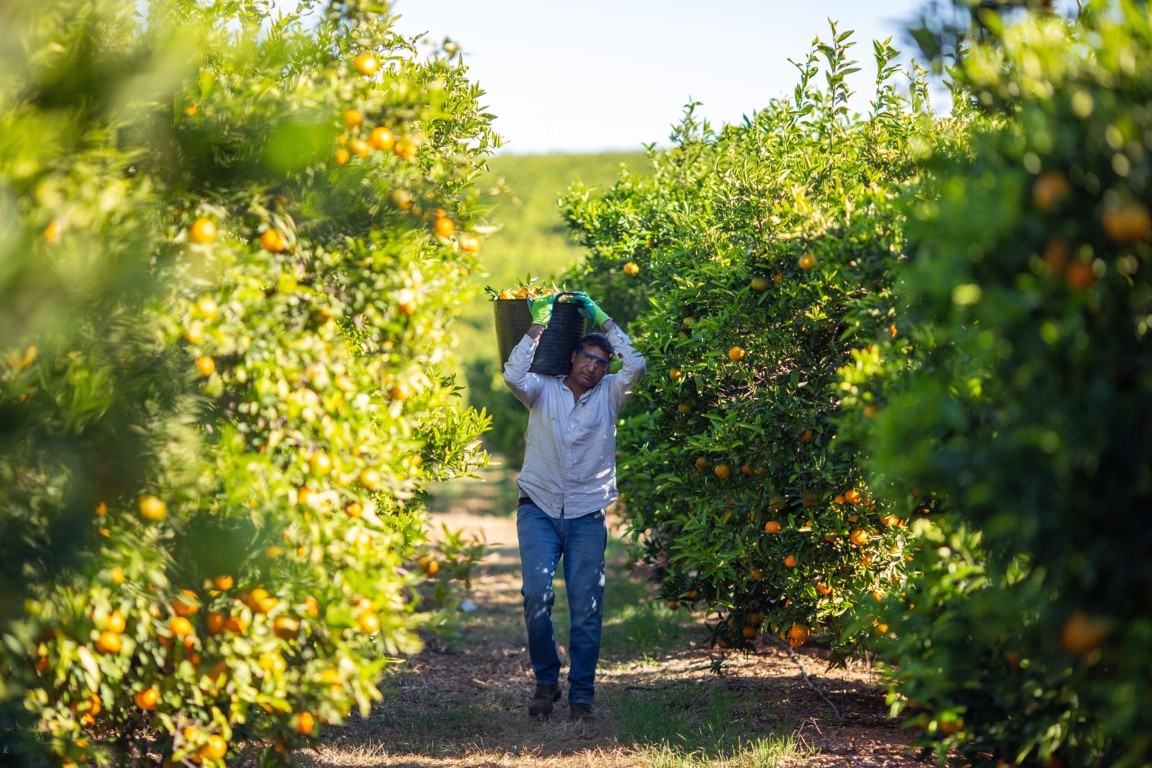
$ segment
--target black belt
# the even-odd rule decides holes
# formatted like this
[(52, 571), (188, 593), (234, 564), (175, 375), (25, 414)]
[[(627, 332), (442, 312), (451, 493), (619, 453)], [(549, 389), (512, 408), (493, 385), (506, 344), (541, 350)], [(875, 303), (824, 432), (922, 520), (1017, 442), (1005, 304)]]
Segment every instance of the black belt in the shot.
[(526, 504), (530, 504), (534, 506), (538, 506), (529, 496), (525, 495), (521, 495), (518, 501), (518, 507)]

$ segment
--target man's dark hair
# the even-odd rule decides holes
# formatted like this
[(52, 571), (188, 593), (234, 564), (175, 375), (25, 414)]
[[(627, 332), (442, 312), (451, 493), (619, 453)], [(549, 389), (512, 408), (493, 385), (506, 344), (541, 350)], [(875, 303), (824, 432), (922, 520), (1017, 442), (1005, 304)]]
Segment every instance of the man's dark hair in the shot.
[(608, 352), (610, 358), (615, 357), (615, 351), (613, 346), (609, 339), (603, 334), (599, 333), (590, 333), (581, 338), (577, 344), (576, 349), (581, 350), (587, 345), (591, 345), (596, 346)]

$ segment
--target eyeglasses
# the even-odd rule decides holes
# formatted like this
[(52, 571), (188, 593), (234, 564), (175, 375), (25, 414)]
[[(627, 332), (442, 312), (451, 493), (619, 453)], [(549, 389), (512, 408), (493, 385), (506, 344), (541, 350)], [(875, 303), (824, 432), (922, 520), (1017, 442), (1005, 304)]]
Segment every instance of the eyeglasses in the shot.
[(591, 362), (592, 367), (596, 370), (603, 372), (606, 371), (610, 363), (610, 361), (604, 359), (580, 349), (581, 350), (577, 350), (578, 355), (588, 358)]

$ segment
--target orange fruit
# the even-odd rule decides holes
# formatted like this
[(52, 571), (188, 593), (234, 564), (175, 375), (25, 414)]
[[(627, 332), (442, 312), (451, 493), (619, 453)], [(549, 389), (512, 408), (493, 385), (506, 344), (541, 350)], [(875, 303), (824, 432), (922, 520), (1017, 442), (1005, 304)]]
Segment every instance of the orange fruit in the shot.
[(767, 290), (770, 285), (769, 279), (763, 276), (756, 276), (750, 281), (750, 286), (754, 291), (763, 292)]
[(380, 621), (376, 613), (370, 610), (366, 610), (361, 612), (358, 617), (358, 624), (363, 631), (370, 634), (374, 634), (380, 630)]
[(669, 370), (669, 378), (673, 380), (678, 380), (682, 379), (684, 375), (681, 369), (675, 367)]
[(234, 586), (234, 579), (231, 575), (225, 574), (213, 578), (211, 581), (212, 588), (219, 591), (224, 591), (230, 589)]
[(705, 457), (698, 457), (695, 461), (695, 466), (698, 470), (705, 471), (711, 468), (711, 462)]
[(247, 631), (248, 625), (247, 620), (239, 616), (232, 616), (227, 618), (225, 626), (228, 631), (238, 634), (242, 634)]
[(216, 365), (214, 359), (209, 356), (201, 356), (195, 361), (195, 365), (198, 371), (205, 377), (210, 377), (216, 370)]
[(253, 589), (248, 598), (247, 602), (249, 606), (254, 612), (261, 613), (268, 613), (279, 603), (278, 599), (263, 588), (258, 587)]
[(367, 157), (371, 152), (372, 148), (370, 142), (357, 138), (352, 140), (347, 144), (352, 153), (360, 157)]
[(1086, 290), (1092, 287), (1098, 280), (1091, 263), (1078, 259), (1068, 263), (1064, 269), (1066, 285), (1073, 290)]
[(58, 242), (60, 240), (62, 232), (62, 226), (58, 219), (53, 219), (43, 231), (42, 236), (45, 241), (50, 244)]
[(121, 636), (115, 632), (105, 631), (99, 635), (96, 646), (101, 653), (110, 654), (117, 654), (121, 651), (122, 643)]
[(1058, 203), (1066, 198), (1072, 190), (1068, 179), (1063, 173), (1051, 171), (1038, 176), (1033, 184), (1032, 191), (1033, 202), (1038, 210), (1045, 213), (1050, 212)]
[(850, 504), (858, 504), (863, 499), (859, 491), (854, 489), (848, 489), (843, 495), (846, 502)]
[(174, 637), (184, 637), (190, 635), (193, 631), (192, 623), (186, 618), (182, 616), (175, 616), (169, 623), (169, 630)]
[(151, 522), (158, 522), (164, 520), (167, 515), (167, 508), (165, 502), (153, 495), (146, 495), (139, 500), (138, 505), (138, 513), (144, 519)]
[(213, 242), (217, 235), (217, 227), (213, 221), (204, 217), (200, 217), (193, 222), (188, 231), (188, 237), (193, 243), (202, 244), (207, 244)]
[(1105, 232), (1112, 241), (1119, 244), (1125, 244), (1142, 240), (1148, 240), (1152, 235), (1152, 218), (1147, 207), (1139, 201), (1126, 201), (1117, 205), (1108, 207), (1102, 212), (1101, 221)]
[(314, 451), (309, 458), (309, 469), (312, 474), (318, 476), (328, 475), (333, 470), (333, 463), (330, 457), (324, 451)]
[(118, 610), (114, 610), (108, 617), (105, 628), (109, 631), (118, 634), (122, 634), (126, 628), (126, 620), (123, 614)]
[(197, 311), (205, 318), (211, 320), (218, 314), (219, 308), (218, 304), (212, 296), (204, 296), (197, 301), (196, 306)]
[(262, 248), (270, 252), (277, 253), (284, 251), (287, 245), (282, 235), (276, 229), (270, 228), (261, 233), (260, 244)]
[(369, 140), (370, 146), (376, 149), (384, 151), (390, 150), (394, 147), (395, 141), (395, 137), (391, 129), (381, 126), (377, 126), (370, 131)]
[(781, 524), (775, 520), (770, 520), (765, 523), (764, 530), (769, 533), (779, 533), (782, 528)]
[(623, 268), (624, 273), (627, 275), (633, 276), (639, 273), (640, 269), (639, 265), (634, 262), (630, 261), (625, 264)]
[(310, 735), (314, 729), (315, 723), (314, 716), (310, 713), (306, 711), (300, 713), (295, 719), (295, 728), (298, 733), (302, 735)]
[(397, 311), (402, 315), (406, 316), (410, 316), (415, 312), (416, 306), (416, 293), (410, 289), (404, 288), (396, 291), (395, 298)]
[(206, 627), (211, 635), (221, 634), (227, 627), (227, 620), (221, 613), (213, 611), (208, 613), (205, 618)]
[(125, 581), (126, 575), (123, 569), (118, 566), (114, 566), (109, 571), (109, 577), (112, 582), (117, 585), (121, 585)]
[(416, 143), (410, 139), (402, 138), (396, 141), (393, 151), (400, 158), (407, 161), (414, 159), (418, 151), (418, 147)]
[(449, 217), (439, 217), (434, 221), (433, 229), (436, 235), (443, 238), (449, 238), (455, 231), (455, 225)]
[(467, 253), (475, 253), (479, 251), (480, 247), (480, 240), (475, 234), (467, 232), (462, 232), (457, 235), (457, 241), (461, 250)]
[(199, 608), (199, 598), (196, 593), (186, 589), (182, 589), (180, 593), (173, 601), (173, 610), (179, 616), (191, 616), (198, 612)]
[(746, 354), (745, 350), (738, 346), (732, 346), (728, 352), (729, 359), (734, 362), (738, 361), (744, 358)]
[(392, 399), (402, 402), (410, 398), (412, 393), (411, 386), (406, 382), (397, 382), (389, 388), (388, 393)]
[(406, 189), (396, 188), (390, 194), (390, 199), (395, 206), (403, 210), (408, 210), (412, 205), (412, 194)]
[(742, 634), (744, 638), (749, 639), (753, 639), (757, 636), (758, 632), (757, 628), (755, 626), (747, 625), (742, 628)]
[(370, 77), (375, 74), (378, 68), (378, 62), (375, 56), (368, 52), (361, 52), (353, 60), (353, 66), (363, 74)]
[(347, 149), (341, 148), (334, 153), (333, 158), (337, 165), (343, 165), (350, 161), (351, 156), (350, 153)]
[(134, 701), (137, 707), (144, 710), (152, 710), (157, 706), (160, 697), (160, 693), (154, 686), (140, 691), (134, 695)]
[(1110, 631), (1107, 621), (1101, 616), (1089, 614), (1082, 610), (1078, 609), (1071, 614), (1061, 628), (1060, 639), (1061, 645), (1068, 653), (1083, 657), (1100, 648), (1108, 638)]
[(815, 587), (818, 593), (822, 595), (826, 595), (830, 594), (834, 591), (831, 586), (824, 582), (820, 582)]
[(361, 111), (354, 109), (349, 109), (344, 112), (343, 117), (343, 122), (347, 129), (354, 129), (363, 123), (365, 115)]
[(803, 644), (810, 636), (810, 630), (804, 625), (798, 623), (791, 626), (788, 631), (788, 642), (791, 647), (797, 647)]
[(798, 259), (798, 265), (802, 270), (809, 271), (815, 268), (817, 264), (816, 258), (810, 253), (805, 253)]
[(276, 619), (274, 623), (274, 634), (282, 639), (289, 639), (294, 637), (298, 634), (300, 626), (300, 622), (292, 617), (282, 616)]
[(222, 736), (215, 734), (211, 734), (208, 738), (208, 742), (199, 751), (200, 756), (204, 758), (218, 760), (224, 758), (227, 752), (227, 743)]
[(850, 534), (850, 542), (858, 546), (862, 546), (871, 538), (867, 531), (858, 528), (853, 530)]
[(1068, 249), (1064, 240), (1058, 237), (1053, 237), (1046, 242), (1042, 255), (1042, 259), (1049, 270), (1053, 273), (1057, 273), (1062, 272), (1067, 261), (1067, 255)]
[(731, 468), (727, 465), (722, 463), (716, 465), (713, 470), (716, 476), (722, 479), (726, 479), (730, 477), (732, 473)]
[(361, 485), (370, 490), (378, 490), (382, 485), (382, 476), (377, 470), (371, 469), (365, 469), (360, 474), (358, 479)]
[(786, 567), (796, 567), (798, 564), (798, 560), (795, 555), (789, 553), (784, 559), (784, 563)]

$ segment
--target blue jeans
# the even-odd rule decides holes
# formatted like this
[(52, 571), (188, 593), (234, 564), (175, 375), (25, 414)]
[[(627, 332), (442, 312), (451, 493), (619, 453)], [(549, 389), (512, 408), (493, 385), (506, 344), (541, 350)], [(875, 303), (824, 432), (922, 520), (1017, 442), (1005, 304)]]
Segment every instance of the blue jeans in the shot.
[(570, 666), (569, 675), (569, 704), (590, 704), (594, 694), (594, 682), (600, 647), (605, 577), (605, 553), (607, 534), (604, 510), (576, 518), (552, 518), (534, 504), (525, 503), (518, 506), (517, 527), (523, 577), (524, 612), (530, 656), (538, 685), (555, 685), (559, 680), (560, 665), (553, 628), (552, 613), (555, 596), (553, 581), (559, 561), (563, 560), (571, 623), (569, 647)]

